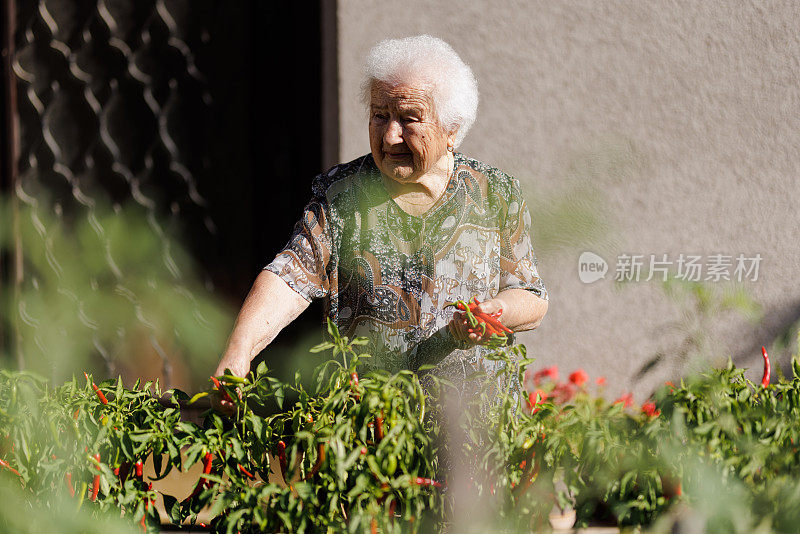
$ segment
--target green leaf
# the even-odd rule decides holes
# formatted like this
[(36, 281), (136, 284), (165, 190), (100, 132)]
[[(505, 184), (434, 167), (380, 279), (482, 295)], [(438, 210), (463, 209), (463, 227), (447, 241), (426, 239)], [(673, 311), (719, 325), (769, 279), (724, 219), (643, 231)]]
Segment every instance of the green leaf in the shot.
[(247, 418), (249, 422), (253, 432), (256, 435), (257, 439), (261, 439), (263, 432), (263, 425), (261, 417), (252, 413), (248, 413)]
[(240, 461), (245, 458), (246, 454), (243, 448), (241, 442), (237, 439), (233, 438), (228, 442), (231, 444), (234, 455)]
[(121, 446), (122, 450), (127, 459), (131, 461), (135, 460), (134, 446), (132, 442), (131, 437), (129, 433), (125, 433), (122, 435)]
[(152, 438), (153, 434), (149, 432), (143, 433), (136, 433), (138, 434), (130, 433), (129, 435), (130, 439), (140, 443), (149, 441)]
[(172, 523), (177, 525), (181, 523), (183, 518), (181, 512), (181, 507), (179, 501), (174, 497), (170, 495), (163, 494), (164, 505), (168, 516), (172, 522)]
[(161, 475), (162, 467), (163, 455), (158, 452), (153, 452), (152, 456), (156, 478)]
[(272, 393), (273, 393), (277, 405), (278, 405), (279, 409), (283, 409), (283, 403), (285, 395), (284, 394), (284, 387), (283, 383), (278, 385), (274, 385)]

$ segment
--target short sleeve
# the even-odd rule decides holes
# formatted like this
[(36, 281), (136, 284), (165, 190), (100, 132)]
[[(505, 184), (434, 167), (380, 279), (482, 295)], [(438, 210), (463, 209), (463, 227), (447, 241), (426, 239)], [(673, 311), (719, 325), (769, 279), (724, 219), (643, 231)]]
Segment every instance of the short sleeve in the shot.
[(507, 289), (522, 288), (532, 292), (544, 300), (548, 300), (547, 290), (539, 275), (538, 264), (533, 248), (531, 238), (531, 229), (532, 221), (529, 209), (520, 189), (518, 181), (512, 178), (512, 185), (505, 218), (501, 228), (500, 282), (499, 287), (500, 291)]
[(324, 199), (315, 198), (305, 208), (301, 220), (295, 225), (291, 238), (286, 246), (265, 269), (279, 276), (295, 291), (309, 301), (327, 296), (330, 291), (330, 282), (328, 271), (332, 247), (329, 213)]

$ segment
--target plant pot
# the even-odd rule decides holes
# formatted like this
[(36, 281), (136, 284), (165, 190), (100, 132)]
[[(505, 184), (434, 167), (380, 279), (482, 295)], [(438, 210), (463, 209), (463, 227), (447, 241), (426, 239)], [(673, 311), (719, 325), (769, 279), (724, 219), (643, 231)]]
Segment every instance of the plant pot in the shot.
[(566, 510), (560, 513), (558, 512), (551, 512), (548, 517), (550, 523), (553, 530), (559, 531), (572, 529), (576, 520), (576, 514), (575, 510)]

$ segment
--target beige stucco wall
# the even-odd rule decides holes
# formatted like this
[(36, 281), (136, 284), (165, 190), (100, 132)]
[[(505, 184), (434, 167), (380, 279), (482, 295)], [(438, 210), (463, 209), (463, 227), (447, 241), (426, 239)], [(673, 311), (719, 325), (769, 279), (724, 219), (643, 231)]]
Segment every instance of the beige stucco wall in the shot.
[[(601, 240), (578, 247), (557, 247), (551, 236), (539, 254), (541, 273), (551, 293), (551, 308), (540, 330), (522, 337), (540, 365), (559, 364), (565, 370), (581, 365), (593, 375), (607, 375), (611, 395), (633, 384), (639, 400), (664, 378), (677, 375), (686, 364), (676, 355), (687, 331), (670, 327), (682, 314), (656, 284), (637, 283), (615, 290), (612, 276), (618, 254), (693, 254), (762, 255), (758, 280), (742, 285), (763, 306), (764, 320), (755, 327), (735, 313), (722, 314), (712, 323), (719, 351), (755, 368), (748, 376), (760, 375), (758, 350), (800, 315), (800, 232), (797, 213), (800, 183), (800, 2), (794, 1), (526, 1), (452, 0), (447, 2), (339, 0), (337, 9), (339, 78), (340, 156), (344, 162), (368, 151), (365, 115), (358, 101), (361, 63), (368, 49), (380, 39), (428, 32), (448, 41), (476, 72), (481, 96), (478, 119), (461, 150), (521, 178), (534, 211), (534, 222), (544, 219), (556, 200), (603, 207), (595, 213), (611, 227)], [(596, 251), (611, 264), (606, 279), (589, 285), (579, 282), (577, 259), (582, 250)], [(637, 370), (658, 352), (665, 353), (653, 372), (637, 379)], [(568, 217), (554, 220), (564, 230), (585, 231)], [(586, 195), (570, 194), (581, 183), (590, 188)]]

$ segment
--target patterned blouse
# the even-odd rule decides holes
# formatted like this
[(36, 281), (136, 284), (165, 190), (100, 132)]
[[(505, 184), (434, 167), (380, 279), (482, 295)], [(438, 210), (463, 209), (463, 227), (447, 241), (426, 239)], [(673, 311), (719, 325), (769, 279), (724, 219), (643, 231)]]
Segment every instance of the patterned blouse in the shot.
[(446, 328), (454, 313), (444, 305), (459, 299), (490, 299), (506, 288), (523, 288), (547, 300), (547, 291), (539, 275), (530, 237), (531, 217), (517, 180), (494, 168), (456, 152), (453, 172), (443, 195), (424, 215), (417, 217), (404, 212), (387, 193), (371, 154), (337, 166), (313, 179), (313, 195), (288, 244), (267, 267), (307, 300), (325, 298), (327, 314), (345, 335), (368, 337), (371, 345), (364, 348), (373, 355), (368, 364), (394, 372), (401, 369), (417, 369), (424, 364), (436, 365), (434, 373), (454, 379), (485, 365), (482, 356), (487, 349), (479, 346), (461, 350)]

